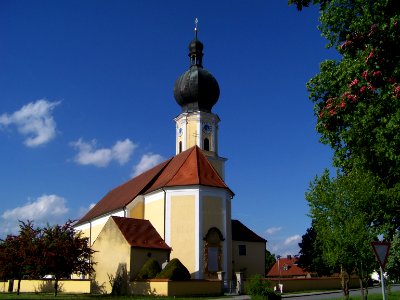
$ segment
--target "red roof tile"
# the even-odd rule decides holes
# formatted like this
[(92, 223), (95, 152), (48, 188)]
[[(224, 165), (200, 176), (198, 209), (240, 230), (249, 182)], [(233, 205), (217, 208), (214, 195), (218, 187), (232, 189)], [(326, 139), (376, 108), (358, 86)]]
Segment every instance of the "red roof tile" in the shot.
[(259, 236), (239, 221), (237, 220), (233, 220), (231, 221), (232, 227), (232, 240), (238, 241), (259, 242), (264, 242), (265, 244), (266, 240), (265, 239)]
[(164, 168), (172, 159), (169, 159), (147, 171), (128, 181), (119, 186), (112, 190), (107, 194), (88, 212), (79, 220), (77, 224), (80, 224), (88, 221), (92, 219), (114, 211), (123, 208), (139, 195), (143, 193), (151, 182), (160, 174)]
[(156, 230), (148, 220), (137, 219), (120, 217), (112, 216), (113, 221), (115, 222), (128, 243), (134, 247), (163, 249), (172, 250), (164, 241), (161, 237)]
[(203, 185), (229, 189), (227, 186), (212, 166), (199, 147), (195, 146), (173, 158), (153, 184), (148, 190), (148, 192), (164, 187), (195, 185)]
[[(278, 266), (278, 261), (276, 261), (272, 268), (270, 270), (267, 275), (267, 277), (294, 277), (305, 276), (310, 273), (305, 271), (297, 265), (298, 258), (296, 257), (292, 257), (288, 258), (280, 258), (279, 263), (279, 269)], [(280, 268), (280, 273), (279, 271)]]
[(139, 195), (147, 193), (165, 187), (196, 185), (202, 185), (228, 189), (233, 194), (209, 162), (199, 147), (195, 146), (165, 161), (149, 170), (117, 187), (104, 196), (89, 212), (78, 221), (76, 226), (92, 219), (123, 208)]

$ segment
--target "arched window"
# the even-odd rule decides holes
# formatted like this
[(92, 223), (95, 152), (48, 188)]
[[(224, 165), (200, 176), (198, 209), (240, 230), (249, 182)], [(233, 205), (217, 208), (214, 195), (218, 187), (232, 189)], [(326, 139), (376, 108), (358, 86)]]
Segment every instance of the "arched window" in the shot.
[(182, 141), (179, 141), (179, 153), (183, 152), (182, 151)]
[(210, 143), (208, 138), (205, 138), (203, 142), (203, 147), (205, 151), (210, 151)]

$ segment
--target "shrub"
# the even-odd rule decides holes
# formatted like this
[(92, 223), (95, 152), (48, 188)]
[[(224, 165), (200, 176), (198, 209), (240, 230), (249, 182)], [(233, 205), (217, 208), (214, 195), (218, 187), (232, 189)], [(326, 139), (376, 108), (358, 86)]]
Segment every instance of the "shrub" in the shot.
[(142, 267), (139, 271), (136, 276), (137, 279), (150, 279), (156, 277), (156, 276), (161, 270), (161, 268), (159, 264), (155, 259), (149, 258)]
[(256, 275), (247, 280), (245, 287), (246, 289), (246, 293), (251, 296), (252, 299), (261, 299), (276, 300), (281, 299), (281, 296), (277, 294), (273, 291), (272, 285), (269, 281), (265, 280), (259, 275)]
[(191, 276), (187, 268), (176, 258), (173, 258), (165, 267), (156, 277), (156, 278), (160, 278), (174, 280), (190, 280)]

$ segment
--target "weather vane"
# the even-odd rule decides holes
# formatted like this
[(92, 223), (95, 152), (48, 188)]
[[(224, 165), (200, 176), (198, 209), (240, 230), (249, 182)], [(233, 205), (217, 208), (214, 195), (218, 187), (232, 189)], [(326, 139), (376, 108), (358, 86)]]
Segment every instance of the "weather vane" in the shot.
[(197, 41), (198, 24), (198, 18), (195, 18), (195, 22), (194, 20), (195, 26), (195, 30), (194, 28), (195, 32), (195, 37)]

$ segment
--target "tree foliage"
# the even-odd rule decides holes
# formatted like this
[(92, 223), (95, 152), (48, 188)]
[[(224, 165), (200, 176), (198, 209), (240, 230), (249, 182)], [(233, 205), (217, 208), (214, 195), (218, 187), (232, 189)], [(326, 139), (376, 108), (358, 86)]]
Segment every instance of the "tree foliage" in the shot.
[(271, 253), (271, 252), (266, 249), (266, 254), (265, 265), (266, 275), (275, 263), (276, 262), (275, 255)]
[(306, 233), (302, 236), (302, 240), (299, 244), (300, 251), (299, 252), (300, 256), (298, 261), (298, 265), (303, 269), (311, 273), (315, 273), (319, 276), (327, 276), (333, 274), (336, 270), (328, 265), (324, 260), (323, 256), (322, 247), (321, 241), (317, 237), (317, 232), (313, 221), (310, 228), (307, 229)]
[(395, 282), (400, 283), (400, 232), (397, 232), (391, 242), (391, 248), (390, 246), (389, 256), (385, 268), (388, 274), (390, 279)]
[(377, 232), (372, 222), (373, 218), (370, 212), (375, 209), (374, 203), (378, 203), (382, 188), (376, 184), (376, 178), (370, 173), (359, 173), (356, 169), (344, 175), (338, 174), (336, 178), (331, 178), (327, 169), (320, 177), (315, 179), (306, 195), (310, 208), (310, 216), (312, 217), (317, 235), (317, 240), (321, 247), (323, 260), (333, 268), (340, 268), (344, 294), (348, 298), (348, 280), (351, 273), (356, 272), (364, 286), (369, 275), (377, 265), (372, 252), (370, 242), (376, 240)]
[(82, 237), (80, 232), (76, 233), (72, 225), (73, 222), (69, 220), (63, 225), (46, 226), (43, 230), (43, 235), (41, 241), (43, 249), (41, 269), (42, 275), (53, 275), (55, 279), (55, 293), (57, 293), (58, 287), (58, 280), (62, 278), (69, 278), (71, 274), (88, 275), (94, 271), (91, 259), (93, 252), (93, 250), (89, 247), (87, 239)]
[(37, 259), (41, 254), (40, 242), (41, 233), (40, 229), (34, 227), (31, 221), (20, 222), (20, 232), (18, 236), (12, 235), (8, 235), (5, 239), (0, 241), (0, 272), (2, 275), (3, 279), (18, 279), (17, 294), (20, 292), (20, 283), (23, 277), (37, 277), (39, 272)]
[(400, 209), (400, 2), (396, 0), (290, 0), (288, 4), (295, 4), (300, 9), (311, 4), (320, 4), (320, 30), (329, 42), (328, 46), (336, 48), (342, 56), (340, 61), (328, 60), (321, 64), (320, 73), (310, 80), (307, 85), (317, 119), (317, 130), (320, 134), (322, 142), (331, 146), (334, 151), (334, 165), (346, 174), (355, 168), (371, 172), (385, 184), (386, 201), (382, 204), (388, 213), (382, 215), (375, 221), (375, 225), (380, 226), (391, 235), (400, 225), (399, 213)]
[(8, 235), (5, 240), (0, 240), (0, 272), (4, 279), (18, 279), (18, 292), (19, 294), (20, 280), (25, 277), (32, 278), (41, 278), (46, 275), (52, 275), (55, 279), (55, 294), (57, 294), (58, 286), (58, 280), (62, 278), (69, 278), (73, 273), (85, 275), (90, 274), (93, 270), (91, 259), (93, 251), (89, 246), (86, 239), (74, 231), (71, 220), (62, 225), (48, 226), (44, 228), (34, 228), (32, 221), (20, 222), (20, 228), (19, 235)]

